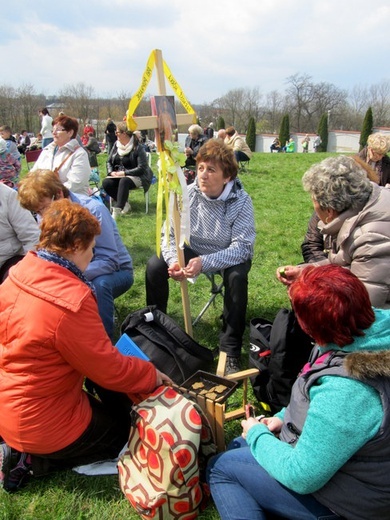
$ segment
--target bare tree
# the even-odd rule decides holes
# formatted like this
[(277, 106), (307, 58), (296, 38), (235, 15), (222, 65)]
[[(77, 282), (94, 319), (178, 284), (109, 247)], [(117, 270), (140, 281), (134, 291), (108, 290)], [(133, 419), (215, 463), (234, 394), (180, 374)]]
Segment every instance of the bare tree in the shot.
[(376, 126), (389, 126), (390, 122), (390, 80), (384, 80), (378, 84), (371, 85), (369, 89), (369, 97), (370, 101), (369, 105), (372, 107), (374, 118), (374, 122)]
[(94, 114), (94, 104), (93, 102), (94, 90), (92, 86), (88, 86), (81, 82), (74, 85), (67, 85), (60, 91), (59, 96), (66, 107), (66, 111), (69, 116), (77, 118), (84, 123), (88, 119), (92, 118)]
[(260, 101), (261, 97), (258, 88), (250, 89), (239, 88), (231, 90), (222, 97), (216, 100), (216, 104), (225, 121), (227, 126), (233, 125), (238, 132), (244, 133), (246, 131), (250, 117), (254, 117), (256, 121), (260, 114)]

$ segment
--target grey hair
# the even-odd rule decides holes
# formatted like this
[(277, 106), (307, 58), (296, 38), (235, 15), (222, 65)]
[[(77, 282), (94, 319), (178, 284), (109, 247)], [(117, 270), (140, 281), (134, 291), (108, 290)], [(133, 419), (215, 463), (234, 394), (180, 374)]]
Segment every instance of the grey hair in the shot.
[(192, 124), (188, 129), (188, 133), (195, 132), (199, 135), (201, 135), (203, 134), (203, 130), (202, 127), (196, 124)]
[(373, 186), (368, 178), (366, 173), (352, 158), (345, 156), (337, 156), (328, 158), (319, 163), (312, 166), (303, 176), (302, 181), (304, 190), (310, 193), (313, 199), (316, 200), (322, 209), (333, 209), (340, 213), (350, 208), (359, 209), (365, 205), (369, 198), (372, 192)]

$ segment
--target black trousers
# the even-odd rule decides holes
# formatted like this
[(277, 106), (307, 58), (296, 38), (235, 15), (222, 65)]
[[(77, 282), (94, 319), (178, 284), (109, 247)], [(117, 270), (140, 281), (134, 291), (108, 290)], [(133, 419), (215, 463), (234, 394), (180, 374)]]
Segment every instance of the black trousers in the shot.
[(130, 419), (131, 401), (123, 394), (102, 389), (93, 383), (89, 382), (90, 389), (94, 386), (97, 393), (102, 401), (88, 394), (92, 410), (92, 418), (87, 428), (79, 438), (71, 444), (63, 449), (52, 453), (35, 455), (31, 453), (31, 460), (34, 477), (39, 477), (55, 471), (70, 469), (76, 466), (93, 463), (98, 461), (116, 458), (128, 440), (130, 428)]
[(17, 255), (10, 258), (1, 266), (0, 271), (0, 284), (3, 283), (8, 276), (8, 273), (11, 267), (15, 265), (25, 257), (22, 255)]
[(125, 205), (128, 200), (130, 190), (136, 189), (134, 182), (130, 178), (125, 176), (125, 177), (116, 178), (112, 178), (106, 177), (103, 181), (102, 185), (107, 194), (116, 202), (116, 207), (123, 209)]
[[(222, 317), (223, 321), (222, 329), (220, 335), (220, 350), (226, 352), (230, 356), (240, 357), (242, 342), (242, 338), (245, 330), (246, 320), (246, 313), (248, 297), (248, 276), (251, 266), (251, 260), (245, 262), (225, 269), (221, 273), (223, 278), (224, 288), (224, 303)], [(154, 255), (148, 262), (146, 270), (146, 295), (147, 305), (156, 305), (159, 310), (166, 314), (169, 295), (169, 282), (168, 267), (163, 258)], [(190, 259), (199, 255), (189, 248), (184, 249), (185, 261), (186, 265)]]

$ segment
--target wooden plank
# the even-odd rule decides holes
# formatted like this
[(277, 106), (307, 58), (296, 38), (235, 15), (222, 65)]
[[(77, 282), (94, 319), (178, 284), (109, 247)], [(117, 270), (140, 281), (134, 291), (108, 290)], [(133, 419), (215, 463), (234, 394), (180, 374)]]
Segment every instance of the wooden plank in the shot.
[(225, 410), (225, 406), (221, 404), (215, 403), (215, 421), (216, 443), (218, 451), (224, 451), (226, 447), (225, 444), (224, 426)]
[[(134, 120), (137, 125), (137, 130), (157, 129), (158, 125), (157, 120), (157, 116), (153, 115), (148, 116), (139, 116), (141, 117), (134, 116)], [(176, 114), (177, 125), (191, 125), (193, 122), (193, 114), (189, 114)]]
[[(225, 372), (227, 357), (227, 353), (225, 352), (220, 351), (219, 354), (219, 359), (217, 367), (216, 374), (223, 377)], [(234, 379), (232, 376), (231, 379)]]
[[(249, 377), (255, 376), (260, 372), (259, 369), (254, 368), (250, 368), (236, 373), (224, 376), (228, 379), (238, 381), (245, 379)], [(221, 351), (220, 356), (221, 358), (221, 354), (227, 354), (222, 352)], [(219, 375), (221, 375), (217, 373), (219, 372), (216, 373)]]
[(239, 408), (225, 413), (225, 421), (227, 421), (235, 419), (242, 417), (245, 417), (245, 409), (242, 407)]

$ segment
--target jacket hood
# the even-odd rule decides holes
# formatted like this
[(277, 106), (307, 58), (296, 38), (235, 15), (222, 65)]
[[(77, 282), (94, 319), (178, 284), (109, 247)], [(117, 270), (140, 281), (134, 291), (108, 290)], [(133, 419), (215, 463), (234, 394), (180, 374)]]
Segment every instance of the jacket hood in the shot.
[(361, 380), (368, 379), (379, 376), (386, 377), (390, 377), (390, 337), (389, 333), (390, 327), (390, 310), (382, 309), (374, 309), (375, 317), (375, 321), (369, 328), (364, 331), (364, 336), (356, 337), (353, 343), (346, 346), (342, 349), (336, 345), (332, 344), (328, 344), (325, 350), (340, 351), (346, 353), (344, 362), (344, 366), (348, 374), (357, 379)]
[(37, 257), (36, 253), (30, 251), (21, 262), (20, 262), (10, 271), (9, 278), (15, 285), (23, 291), (36, 297), (76, 313), (80, 310), (83, 301), (91, 295), (91, 291), (89, 287), (76, 276), (67, 269), (61, 266)]
[(383, 377), (390, 378), (390, 350), (386, 351), (376, 352), (356, 352), (347, 355), (344, 362), (344, 366), (348, 374), (353, 377), (360, 380), (371, 379), (379, 376)]

